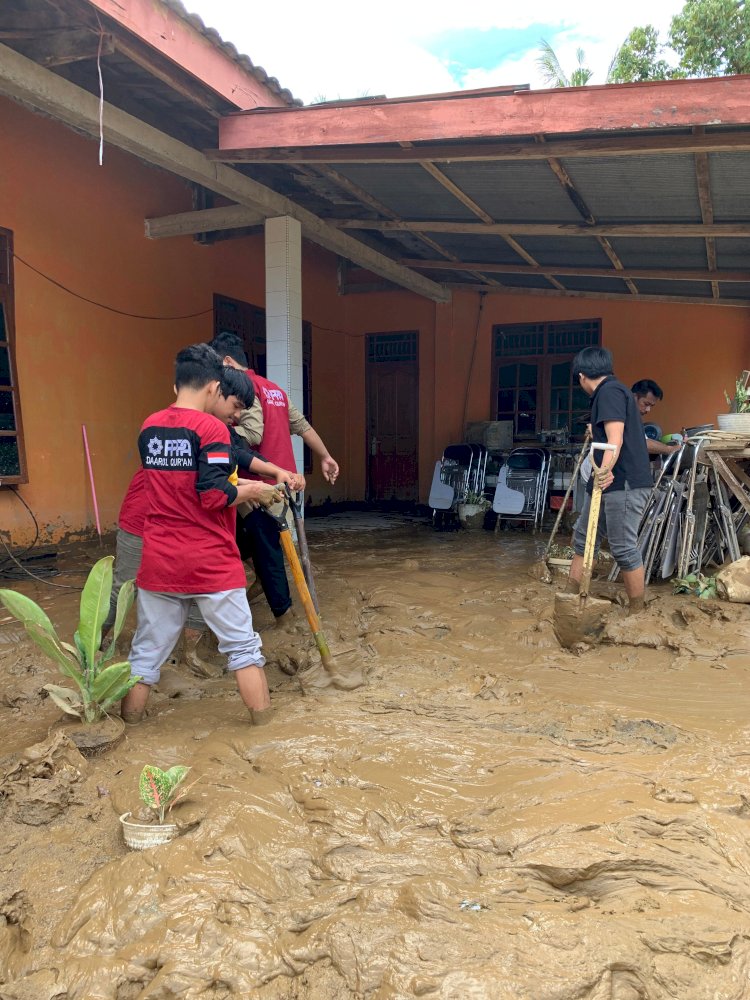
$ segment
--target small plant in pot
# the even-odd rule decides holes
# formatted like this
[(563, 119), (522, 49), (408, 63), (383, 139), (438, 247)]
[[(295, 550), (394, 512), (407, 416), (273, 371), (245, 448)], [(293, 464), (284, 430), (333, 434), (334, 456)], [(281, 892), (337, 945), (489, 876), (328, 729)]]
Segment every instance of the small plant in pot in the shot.
[(730, 412), (724, 414), (719, 414), (717, 419), (720, 429), (744, 434), (750, 432), (750, 390), (748, 386), (750, 379), (750, 371), (744, 371), (736, 381), (734, 393), (731, 397), (725, 390), (724, 394)]
[(484, 515), (491, 505), (488, 499), (480, 492), (468, 491), (463, 499), (457, 506), (457, 510), (460, 523), (465, 527), (481, 527), (484, 522)]
[(108, 614), (113, 573), (113, 556), (107, 556), (98, 561), (91, 569), (81, 595), (79, 624), (71, 644), (61, 640), (48, 616), (33, 600), (13, 590), (0, 589), (0, 603), (22, 623), (29, 636), (57, 665), (61, 672), (75, 683), (75, 689), (52, 684), (43, 686), (53, 701), (68, 716), (79, 719), (80, 725), (71, 727), (68, 734), (84, 756), (96, 756), (115, 746), (123, 737), (124, 727), (119, 717), (108, 716), (108, 712), (138, 680), (131, 677), (130, 663), (126, 661), (107, 665), (115, 652), (116, 642), (133, 601), (133, 582), (129, 581), (120, 589), (111, 641), (105, 649), (101, 649), (103, 624)]
[(154, 818), (158, 819), (158, 823), (141, 823), (131, 819), (131, 813), (127, 812), (120, 817), (126, 844), (132, 848), (139, 850), (170, 842), (179, 833), (177, 824), (164, 822), (176, 803), (186, 796), (193, 783), (187, 787), (183, 783), (191, 768), (183, 765), (176, 765), (165, 771), (153, 765), (145, 765), (139, 779), (139, 791), (141, 799), (151, 811)]

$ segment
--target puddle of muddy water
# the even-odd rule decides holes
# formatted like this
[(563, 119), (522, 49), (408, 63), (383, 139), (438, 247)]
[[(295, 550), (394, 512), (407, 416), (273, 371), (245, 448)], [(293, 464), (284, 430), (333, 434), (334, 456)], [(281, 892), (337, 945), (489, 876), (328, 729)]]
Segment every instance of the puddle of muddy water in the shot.
[[(0, 854), (0, 1000), (144, 1000), (249, 997), (265, 1000), (386, 1000), (411, 997), (552, 1000), (699, 1000), (747, 997), (750, 950), (750, 733), (745, 696), (750, 668), (750, 621), (744, 607), (710, 606), (660, 593), (646, 614), (627, 621), (614, 606), (606, 643), (578, 655), (559, 649), (552, 630), (553, 589), (525, 575), (539, 548), (528, 536), (471, 532), (447, 535), (413, 524), (388, 530), (311, 531), (310, 543), (326, 633), (344, 662), (362, 668), (367, 683), (353, 691), (317, 690), (283, 671), (315, 664), (306, 632), (274, 632), (267, 608), (252, 606), (266, 645), (275, 715), (263, 728), (249, 726), (231, 679), (192, 677), (184, 667), (166, 672), (148, 718), (109, 756), (86, 762), (48, 730), (56, 718), (41, 690), (54, 674), (25, 641), (0, 644), (2, 761)], [(198, 781), (173, 814), (183, 833), (174, 843), (136, 855), (122, 844), (117, 815), (138, 808), (136, 785), (143, 764), (190, 764)], [(72, 629), (77, 598), (33, 584), (23, 590), (46, 601), (52, 620)], [(23, 753), (38, 740), (45, 750)]]

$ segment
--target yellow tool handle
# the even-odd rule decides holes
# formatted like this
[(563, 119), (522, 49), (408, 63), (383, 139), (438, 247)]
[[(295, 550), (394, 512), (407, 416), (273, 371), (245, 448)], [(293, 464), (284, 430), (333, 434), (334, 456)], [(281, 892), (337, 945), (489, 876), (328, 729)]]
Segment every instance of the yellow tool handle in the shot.
[(582, 570), (579, 593), (581, 598), (585, 600), (588, 595), (593, 567), (593, 563), (601, 503), (602, 489), (594, 477), (589, 511)]
[(295, 583), (306, 614), (307, 619), (323, 664), (326, 669), (333, 669), (332, 657), (325, 637), (321, 629), (319, 619), (312, 600), (297, 553), (288, 528), (284, 527), (280, 531), (280, 539), (283, 550), (290, 566)]

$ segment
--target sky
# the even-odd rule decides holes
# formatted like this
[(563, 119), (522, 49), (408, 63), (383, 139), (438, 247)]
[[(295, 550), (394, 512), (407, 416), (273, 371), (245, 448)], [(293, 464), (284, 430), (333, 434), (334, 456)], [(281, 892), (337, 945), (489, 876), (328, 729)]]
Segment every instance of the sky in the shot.
[(551, 43), (568, 75), (576, 67), (576, 49), (584, 49), (586, 66), (594, 71), (591, 83), (604, 83), (609, 65), (619, 45), (633, 27), (652, 23), (664, 38), (672, 16), (682, 8), (685, 0), (633, 0), (618, 4), (602, 4), (600, 0), (526, 0), (378, 0), (374, 4), (300, 0), (283, 0), (277, 5), (251, 0), (183, 0), (185, 6), (293, 93), (304, 102), (383, 95), (391, 97), (503, 85), (530, 84), (533, 88), (546, 86), (536, 64), (541, 38)]

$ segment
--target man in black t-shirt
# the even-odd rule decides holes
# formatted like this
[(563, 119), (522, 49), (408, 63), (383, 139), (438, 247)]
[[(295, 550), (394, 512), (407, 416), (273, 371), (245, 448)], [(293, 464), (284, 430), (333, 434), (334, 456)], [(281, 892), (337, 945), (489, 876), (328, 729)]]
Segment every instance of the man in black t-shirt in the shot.
[[(572, 369), (582, 389), (592, 398), (591, 421), (593, 442), (614, 444), (616, 449), (613, 453), (605, 453), (601, 471), (594, 473), (604, 490), (597, 534), (597, 546), (605, 533), (612, 553), (621, 571), (631, 614), (643, 609), (644, 603), (644, 573), (642, 557), (637, 544), (638, 528), (652, 485), (646, 442), (636, 401), (631, 391), (614, 377), (612, 354), (604, 348), (594, 347), (582, 350), (574, 359)], [(570, 571), (570, 589), (576, 593), (580, 584), (593, 478), (589, 480), (583, 509), (574, 529), (573, 544), (575, 552)]]

